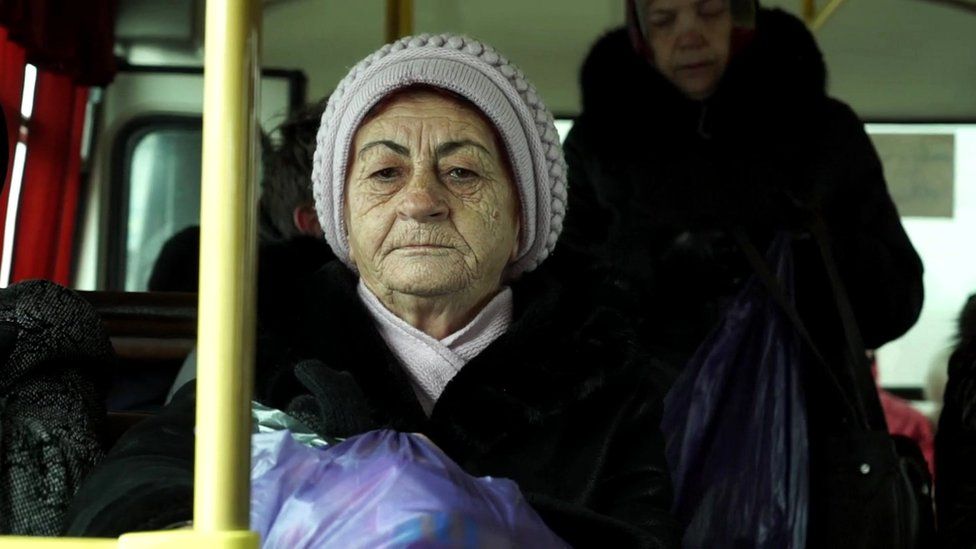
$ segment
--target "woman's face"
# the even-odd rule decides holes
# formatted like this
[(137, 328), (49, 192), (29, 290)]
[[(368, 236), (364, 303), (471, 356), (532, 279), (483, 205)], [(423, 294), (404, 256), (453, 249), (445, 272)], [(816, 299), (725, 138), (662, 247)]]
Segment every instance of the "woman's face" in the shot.
[(729, 61), (731, 45), (732, 19), (728, 0), (644, 0), (643, 8), (639, 12), (646, 37), (652, 51), (656, 68), (688, 97), (698, 100), (705, 99), (715, 91)]
[(431, 92), (417, 91), (395, 99), (355, 133), (346, 187), (345, 212), (351, 258), (367, 286), (375, 292), (393, 292), (423, 297), (442, 297), (461, 292), (484, 297), (498, 290), (505, 267), (517, 256), (519, 228), (518, 198), (506, 167), (505, 153), (497, 143), (492, 129), (479, 113), (461, 103)]

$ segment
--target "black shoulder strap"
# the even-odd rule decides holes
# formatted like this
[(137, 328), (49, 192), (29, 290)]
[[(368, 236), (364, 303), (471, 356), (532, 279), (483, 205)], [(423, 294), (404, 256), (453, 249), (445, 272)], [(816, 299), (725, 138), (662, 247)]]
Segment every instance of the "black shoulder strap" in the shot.
[(787, 296), (780, 282), (771, 271), (762, 255), (753, 244), (743, 228), (735, 227), (732, 232), (737, 242), (747, 258), (752, 268), (771, 296), (775, 300), (815, 359), (820, 365), (839, 396), (853, 418), (858, 418), (864, 428), (869, 428), (865, 407), (862, 400), (856, 391), (853, 395), (848, 387), (837, 378), (836, 372), (820, 351), (791, 300)]
[(812, 231), (817, 244), (830, 282), (836, 305), (846, 337), (849, 352), (855, 357), (863, 354), (865, 349), (860, 330), (858, 326), (844, 285), (838, 271), (833, 255), (828, 234), (822, 218), (817, 216), (812, 226)]
[(821, 257), (830, 282), (836, 305), (845, 334), (851, 369), (850, 373), (855, 383), (855, 389), (866, 412), (866, 418), (869, 424), (876, 428), (887, 430), (887, 425), (877, 392), (877, 386), (870, 370), (865, 352), (866, 348), (844, 283), (841, 277), (833, 254), (831, 240), (822, 216), (817, 213), (812, 224), (812, 232), (819, 248)]

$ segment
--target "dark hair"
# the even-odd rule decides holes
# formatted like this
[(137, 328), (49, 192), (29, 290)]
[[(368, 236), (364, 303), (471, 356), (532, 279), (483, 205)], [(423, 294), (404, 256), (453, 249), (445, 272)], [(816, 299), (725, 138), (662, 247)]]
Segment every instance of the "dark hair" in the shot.
[(292, 115), (278, 127), (281, 137), (280, 143), (275, 147), (265, 135), (262, 140), (262, 164), (261, 195), (259, 207), (259, 229), (262, 240), (277, 240), (288, 239), (300, 235), (293, 218), (295, 208), (313, 202), (311, 175), (318, 128), (327, 102), (327, 98), (306, 106)]
[(971, 345), (976, 344), (976, 294), (972, 294), (968, 299), (959, 316), (957, 323), (958, 329), (957, 338), (960, 344)]

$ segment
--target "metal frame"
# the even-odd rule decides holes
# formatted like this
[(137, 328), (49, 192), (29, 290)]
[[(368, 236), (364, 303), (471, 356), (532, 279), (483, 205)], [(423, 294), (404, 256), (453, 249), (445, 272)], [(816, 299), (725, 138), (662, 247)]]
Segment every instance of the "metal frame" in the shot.
[[(261, 74), (262, 78), (280, 78), (288, 81), (289, 89), (289, 112), (293, 113), (304, 107), (307, 100), (307, 76), (302, 70), (279, 68), (261, 68)], [(121, 61), (117, 71), (133, 74), (145, 73), (158, 74), (171, 74), (202, 75), (204, 71), (203, 67), (188, 65), (136, 65)]]

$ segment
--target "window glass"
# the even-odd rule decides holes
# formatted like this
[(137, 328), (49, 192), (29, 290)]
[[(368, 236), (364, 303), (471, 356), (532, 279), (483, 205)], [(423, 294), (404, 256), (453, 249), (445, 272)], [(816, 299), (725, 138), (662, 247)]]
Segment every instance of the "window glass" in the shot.
[(867, 124), (867, 130), (875, 144), (882, 162), (890, 191), (902, 217), (902, 222), (925, 266), (925, 301), (919, 321), (905, 336), (884, 346), (878, 353), (880, 382), (887, 387), (919, 387), (930, 400), (941, 400), (949, 353), (954, 345), (957, 317), (968, 296), (976, 291), (976, 255), (964, 252), (976, 233), (976, 124)]
[(138, 137), (129, 157), (128, 202), (126, 226), (125, 291), (145, 291), (155, 261), (162, 247), (169, 238), (186, 227), (198, 224), (200, 207), (201, 130), (198, 124), (188, 124), (184, 127), (172, 126), (149, 130)]

